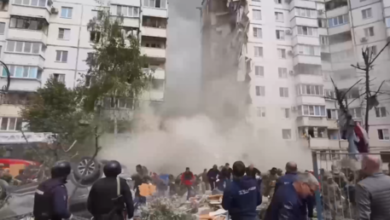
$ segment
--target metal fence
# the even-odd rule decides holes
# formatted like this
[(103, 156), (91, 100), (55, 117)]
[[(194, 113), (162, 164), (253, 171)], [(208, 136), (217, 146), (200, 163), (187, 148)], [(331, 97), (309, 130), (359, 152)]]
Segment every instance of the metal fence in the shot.
[[(316, 193), (315, 197), (317, 217), (318, 220), (343, 220), (356, 219), (355, 202), (355, 186), (363, 177), (361, 170), (361, 162), (362, 154), (350, 154), (347, 152), (321, 151), (315, 151), (312, 153), (313, 165), (313, 171), (320, 183), (320, 188)], [(373, 155), (378, 155), (383, 158), (389, 156), (389, 153), (370, 153)], [(387, 165), (383, 165), (382, 169), (386, 170)]]

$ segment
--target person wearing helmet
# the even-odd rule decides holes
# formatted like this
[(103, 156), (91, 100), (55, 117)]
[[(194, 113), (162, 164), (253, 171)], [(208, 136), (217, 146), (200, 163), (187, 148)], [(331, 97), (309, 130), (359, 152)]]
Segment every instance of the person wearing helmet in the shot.
[(69, 162), (65, 161), (58, 161), (51, 169), (51, 178), (41, 183), (38, 187), (35, 193), (34, 200), (33, 215), (34, 213), (35, 220), (56, 220), (67, 219), (71, 218), (71, 214), (68, 209), (68, 195), (67, 190), (65, 186), (67, 178), (71, 171), (71, 166)]
[(119, 178), (118, 176), (122, 171), (121, 164), (117, 161), (109, 161), (104, 167), (103, 169), (105, 177), (98, 180), (92, 187), (89, 194), (87, 204), (88, 211), (93, 215), (95, 220), (120, 220), (124, 219), (123, 212), (125, 209), (127, 212), (127, 218), (129, 219), (133, 218), (134, 208), (132, 195), (125, 179)]

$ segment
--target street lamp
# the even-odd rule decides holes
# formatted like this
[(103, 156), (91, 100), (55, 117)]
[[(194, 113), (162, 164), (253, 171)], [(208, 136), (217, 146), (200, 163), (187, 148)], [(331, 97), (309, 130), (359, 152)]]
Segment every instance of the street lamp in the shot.
[(1, 93), (5, 93), (9, 90), (11, 79), (11, 75), (7, 65), (2, 61), (0, 61), (0, 63), (4, 68), (3, 72), (5, 69), (7, 76), (6, 75), (7, 79), (6, 78), (7, 82), (6, 85), (3, 86), (0, 90), (0, 95)]

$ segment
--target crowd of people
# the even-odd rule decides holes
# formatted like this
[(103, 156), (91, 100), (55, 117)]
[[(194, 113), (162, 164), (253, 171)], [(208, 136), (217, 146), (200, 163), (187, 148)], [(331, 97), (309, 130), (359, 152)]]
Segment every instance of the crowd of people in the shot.
[[(136, 165), (136, 173), (132, 178), (134, 185), (130, 187), (125, 180), (117, 177), (121, 172), (121, 164), (116, 161), (110, 161), (104, 167), (105, 177), (100, 179), (91, 187), (88, 199), (88, 211), (98, 220), (132, 218), (135, 209), (147, 202), (146, 198), (141, 195), (139, 187), (144, 183), (156, 185), (158, 195), (168, 196), (187, 193), (187, 199), (195, 194), (203, 191), (210, 190), (215, 193), (223, 193), (222, 206), (227, 211), (232, 220), (255, 220), (259, 218), (269, 220), (304, 220), (314, 217), (313, 211), (316, 203), (320, 202), (325, 211), (328, 209), (333, 210), (330, 219), (338, 219), (341, 215), (335, 211), (339, 198), (345, 196), (349, 202), (353, 201), (355, 216), (349, 219), (368, 220), (381, 220), (390, 219), (390, 177), (382, 172), (380, 158), (372, 156), (365, 156), (362, 160), (362, 168), (359, 177), (353, 176), (358, 182), (351, 191), (348, 179), (353, 178), (342, 171), (337, 171), (335, 166), (330, 172), (322, 170), (317, 178), (309, 171), (299, 172), (297, 164), (293, 162), (287, 162), (284, 175), (280, 169), (273, 168), (263, 174), (252, 165), (247, 166), (241, 161), (234, 162), (232, 169), (228, 163), (218, 168), (215, 164), (210, 170), (206, 169), (200, 174), (195, 176), (188, 166), (176, 179), (173, 175), (158, 175), (154, 173), (149, 173), (145, 166)], [(62, 161), (57, 163), (51, 170), (52, 178), (41, 183), (35, 195), (34, 214), (36, 220), (41, 220), (71, 218), (71, 213), (67, 210), (68, 204), (66, 191), (64, 185), (72, 167), (68, 162)], [(257, 207), (261, 204), (264, 197), (269, 197), (269, 206), (263, 215), (259, 214)], [(132, 188), (135, 192), (134, 200), (131, 192)], [(348, 189), (343, 193), (342, 188)]]

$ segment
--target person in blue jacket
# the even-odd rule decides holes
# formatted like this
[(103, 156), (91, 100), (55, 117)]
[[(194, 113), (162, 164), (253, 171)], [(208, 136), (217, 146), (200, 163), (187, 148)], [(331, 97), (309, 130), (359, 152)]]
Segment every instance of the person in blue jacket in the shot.
[(68, 195), (67, 190), (65, 186), (67, 177), (71, 171), (71, 166), (69, 162), (65, 161), (59, 161), (52, 167), (51, 172), (51, 178), (45, 181), (39, 185), (35, 193), (34, 200), (34, 205), (33, 212), (35, 220), (55, 220), (70, 219), (72, 215), (69, 211), (68, 206)]
[(313, 197), (315, 192), (319, 186), (318, 180), (310, 173), (303, 173), (297, 175), (297, 180), (291, 184), (281, 185), (275, 193), (270, 205), (270, 209), (267, 213), (265, 219), (268, 220), (303, 220), (307, 219), (306, 206), (304, 200), (310, 197)]
[(254, 220), (258, 219), (258, 215), (256, 209), (262, 202), (262, 198), (260, 194), (256, 180), (248, 176), (244, 176), (246, 169), (244, 162), (238, 161), (233, 164), (233, 181), (228, 183), (224, 191), (223, 196), (222, 203), (222, 207), (229, 212), (232, 220)]

